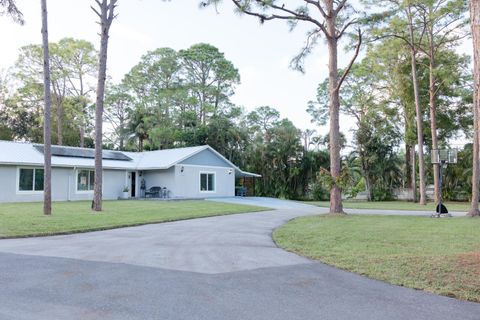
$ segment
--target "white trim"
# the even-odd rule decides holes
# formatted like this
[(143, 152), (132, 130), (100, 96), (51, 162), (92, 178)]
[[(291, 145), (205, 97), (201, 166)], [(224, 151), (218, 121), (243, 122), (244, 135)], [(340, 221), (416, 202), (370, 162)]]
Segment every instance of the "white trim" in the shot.
[[(217, 172), (207, 171), (199, 171), (198, 179), (199, 185), (198, 184), (198, 189), (200, 193), (211, 193), (209, 194), (217, 193), (217, 181), (216, 176)], [(204, 174), (212, 174), (214, 178), (213, 180), (214, 184), (213, 183), (214, 190), (201, 190), (201, 175)], [(207, 177), (207, 189), (208, 187), (208, 175)]]
[(20, 185), (19, 187), (20, 179), (20, 171), (21, 169), (25, 169), (34, 170), (33, 180), (32, 184), (32, 188), (34, 188), (35, 181), (35, 177), (36, 173), (35, 174), (36, 169), (39, 169), (44, 170), (44, 168), (43, 167), (35, 166), (27, 167), (29, 166), (17, 166), (16, 175), (16, 194), (19, 195), (34, 195), (43, 194), (45, 190), (20, 190)]
[[(0, 165), (9, 166), (13, 166), (30, 167), (28, 166), (37, 167), (43, 167), (44, 164), (39, 162), (33, 163), (26, 162), (22, 162), (18, 161), (20, 162), (0, 162)], [(52, 164), (52, 169), (57, 168), (73, 168), (94, 169), (95, 167), (91, 165), (78, 165), (58, 164)], [(104, 164), (103, 169), (106, 170), (137, 170), (137, 168), (131, 167), (113, 167), (105, 166)], [(163, 167), (158, 169), (167, 169), (171, 167), (172, 166), (168, 167)], [(151, 170), (149, 169), (144, 169), (147, 170)]]
[(181, 166), (188, 167), (198, 167), (212, 169), (236, 169), (233, 167), (226, 167), (214, 166), (200, 165), (182, 164), (177, 164), (174, 166), (179, 167), (183, 167)]

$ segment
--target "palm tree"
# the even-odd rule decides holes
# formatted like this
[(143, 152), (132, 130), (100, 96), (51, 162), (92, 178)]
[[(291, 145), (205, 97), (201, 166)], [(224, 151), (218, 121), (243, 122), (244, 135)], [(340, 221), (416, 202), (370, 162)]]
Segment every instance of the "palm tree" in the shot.
[(146, 125), (145, 121), (149, 114), (145, 108), (137, 107), (129, 112), (129, 121), (127, 125), (127, 130), (131, 133), (130, 140), (137, 144), (138, 141), (138, 146), (137, 151), (141, 152), (144, 151), (144, 144), (145, 140), (149, 138), (147, 125)]

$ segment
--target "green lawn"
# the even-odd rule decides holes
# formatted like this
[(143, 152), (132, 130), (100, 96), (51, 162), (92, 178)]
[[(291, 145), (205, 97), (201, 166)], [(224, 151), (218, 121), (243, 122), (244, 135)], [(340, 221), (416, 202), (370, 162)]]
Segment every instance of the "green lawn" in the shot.
[(398, 216), (377, 216), (359, 215), (333, 216), (325, 215), (299, 218), (288, 223), (274, 232), (274, 238), (278, 245), (288, 250), (326, 263), (347, 270), (402, 286), (420, 289), (439, 294), (466, 300), (480, 302), (480, 218), (456, 218), (434, 219), (426, 217)]
[[(425, 211), (435, 211), (436, 205), (432, 202), (427, 203), (427, 205), (421, 205), (417, 203), (408, 202), (404, 201), (381, 201), (377, 202), (359, 201), (351, 201), (343, 201), (344, 208), (357, 209), (374, 209), (397, 210), (402, 210)], [(470, 203), (464, 202), (447, 202), (445, 204), (449, 211), (467, 212), (470, 207)], [(329, 201), (310, 201), (306, 203), (323, 207), (329, 207)]]
[(83, 201), (79, 202), (53, 202), (53, 216), (44, 216), (42, 213), (43, 203), (22, 203), (0, 204), (0, 238), (15, 237), (48, 235), (101, 230), (129, 226), (211, 216), (267, 210), (266, 208), (199, 200), (195, 201), (135, 201), (104, 201), (102, 213), (93, 213), (90, 209), (90, 202)]

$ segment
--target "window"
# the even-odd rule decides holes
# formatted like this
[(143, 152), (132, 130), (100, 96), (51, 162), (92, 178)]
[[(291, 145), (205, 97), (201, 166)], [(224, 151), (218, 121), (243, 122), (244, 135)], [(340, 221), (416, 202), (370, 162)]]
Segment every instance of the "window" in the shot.
[(93, 191), (94, 189), (94, 180), (95, 174), (94, 170), (78, 170), (77, 173), (77, 191)]
[(211, 191), (209, 192), (215, 191), (215, 174), (213, 173), (201, 173), (200, 176), (200, 191)]
[(44, 183), (44, 170), (37, 168), (19, 168), (19, 191), (43, 191)]

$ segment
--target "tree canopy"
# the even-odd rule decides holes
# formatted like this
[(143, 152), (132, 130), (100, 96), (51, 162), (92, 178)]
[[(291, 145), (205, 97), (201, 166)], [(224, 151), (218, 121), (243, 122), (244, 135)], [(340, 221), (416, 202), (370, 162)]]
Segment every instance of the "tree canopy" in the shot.
[[(329, 72), (318, 84), (305, 108), (311, 116), (311, 128), (299, 128), (271, 105), (234, 105), (232, 98), (241, 82), (241, 72), (221, 49), (207, 43), (198, 43), (179, 50), (163, 47), (146, 52), (118, 83), (106, 78), (105, 97), (101, 102), (105, 110), (95, 124), (94, 115), (99, 109), (97, 95), (98, 52), (93, 44), (80, 39), (66, 38), (49, 44), (52, 94), (52, 140), (54, 144), (93, 147), (94, 133), (100, 122), (105, 129), (102, 141), (104, 148), (133, 151), (153, 150), (209, 144), (240, 167), (263, 175), (255, 187), (257, 195), (302, 199), (331, 199), (331, 212), (342, 212), (341, 197), (363, 196), (370, 200), (391, 200), (401, 191), (438, 183), (438, 167), (427, 165), (432, 149), (449, 148), (451, 140), (461, 137), (468, 142), (475, 136), (472, 88), (475, 78), (470, 69), (470, 57), (458, 53), (458, 48), (469, 35), (466, 2), (458, 0), (420, 0), (416, 1), (372, 0), (355, 3), (348, 1), (300, 1), (300, 6), (274, 1), (231, 0), (231, 4), (241, 13), (254, 17), (263, 23), (273, 20), (283, 20), (293, 29), (302, 22), (309, 26), (305, 44), (291, 62), (293, 68), (305, 72), (305, 59), (315, 47), (327, 43)], [(43, 66), (41, 45), (31, 44), (21, 48), (16, 63), (0, 81), (0, 139), (43, 142)], [(445, 200), (470, 198), (477, 178), (470, 178), (476, 162), (472, 160), (478, 146), (474, 142), (461, 150), (459, 165), (446, 170), (446, 186), (442, 195)], [(0, 1), (0, 8), (19, 22), (23, 21), (14, 1)], [(341, 68), (338, 63), (338, 50), (344, 45), (350, 56)], [(341, 119), (348, 119), (354, 125), (348, 133)], [(220, 0), (204, 1), (201, 6), (219, 5)], [(328, 125), (328, 134), (320, 135), (318, 129)]]

